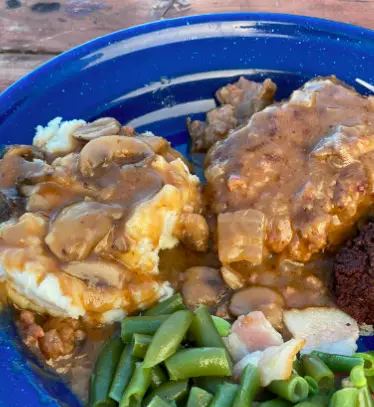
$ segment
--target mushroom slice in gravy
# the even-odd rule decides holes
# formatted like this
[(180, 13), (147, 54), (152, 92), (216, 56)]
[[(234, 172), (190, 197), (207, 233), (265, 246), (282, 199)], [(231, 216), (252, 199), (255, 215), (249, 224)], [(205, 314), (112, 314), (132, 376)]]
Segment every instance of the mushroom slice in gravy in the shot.
[(123, 209), (117, 206), (104, 204), (92, 201), (86, 201), (65, 207), (52, 223), (50, 231), (45, 240), (50, 249), (60, 260), (67, 261), (84, 260), (92, 250), (109, 231), (115, 220), (119, 220), (123, 214)]
[(194, 308), (200, 305), (206, 305), (215, 309), (217, 308), (224, 297), (228, 292), (228, 290), (222, 279), (218, 270), (210, 267), (194, 267), (187, 269), (183, 275), (183, 282), (181, 290), (185, 304), (190, 307)]
[(92, 284), (104, 284), (121, 289), (124, 284), (126, 276), (126, 270), (117, 263), (105, 261), (91, 261), (87, 260), (80, 262), (71, 262), (62, 268), (63, 271), (68, 274), (76, 277), (82, 280), (86, 280)]
[(80, 154), (80, 160), (79, 164), (81, 173), (85, 176), (93, 176), (96, 169), (101, 166), (107, 166), (112, 161), (117, 160), (124, 164), (136, 163), (143, 160), (143, 159), (154, 155), (153, 150), (145, 143), (133, 137), (121, 136), (114, 135), (114, 136), (99, 137), (90, 141), (82, 150)]
[(236, 316), (244, 315), (254, 311), (262, 311), (265, 316), (276, 329), (280, 329), (282, 326), (282, 314), (285, 307), (285, 301), (282, 295), (281, 295), (276, 291), (268, 287), (256, 286), (251, 286), (235, 292), (230, 301), (229, 309), (232, 314)]
[(206, 252), (208, 248), (209, 232), (209, 228), (207, 222), (203, 216), (199, 214), (186, 213), (181, 215), (179, 222), (178, 228), (175, 232), (178, 237), (182, 243), (192, 250), (200, 252)]
[(118, 135), (121, 131), (122, 128), (120, 123), (116, 119), (108, 117), (104, 117), (83, 125), (77, 128), (73, 133), (73, 137), (81, 141), (90, 141), (96, 138), (104, 136)]

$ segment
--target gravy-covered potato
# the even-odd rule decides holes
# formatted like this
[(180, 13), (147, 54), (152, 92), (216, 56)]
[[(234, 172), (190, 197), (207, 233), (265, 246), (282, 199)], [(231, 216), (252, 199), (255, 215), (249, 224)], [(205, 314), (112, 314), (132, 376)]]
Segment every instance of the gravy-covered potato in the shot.
[[(218, 242), (221, 260), (227, 263), (243, 260), (258, 264), (271, 253), (281, 253), (293, 260), (306, 262), (314, 255), (338, 244), (350, 233), (352, 227), (373, 202), (373, 179), (374, 135), (372, 131), (374, 120), (374, 106), (372, 97), (364, 97), (332, 77), (311, 80), (300, 89), (295, 91), (287, 101), (272, 105), (254, 114), (247, 125), (230, 134), (226, 139), (215, 144), (208, 154), (205, 173), (208, 183), (211, 210), (218, 215), (218, 225), (224, 217), (232, 217), (232, 223), (227, 218), (228, 227), (218, 229)], [(263, 239), (243, 238), (242, 228), (231, 226), (248, 209), (262, 213), (264, 217), (265, 231)], [(243, 222), (248, 222), (248, 217), (243, 217)]]
[[(0, 278), (5, 281), (9, 297), (22, 308), (28, 308), (60, 317), (85, 317), (101, 323), (117, 320), (125, 315), (147, 307), (173, 292), (168, 281), (163, 281), (159, 276), (159, 251), (172, 248), (182, 242), (199, 251), (207, 251), (208, 229), (202, 211), (199, 180), (193, 176), (177, 152), (172, 149), (167, 141), (151, 134), (139, 135), (127, 128), (122, 128), (115, 119), (105, 118), (88, 124), (83, 121), (63, 122), (56, 118), (45, 128), (39, 126), (34, 140), (35, 146), (12, 146), (0, 162), (0, 188), (7, 191), (14, 187), (26, 201), (26, 212), (21, 216), (8, 213), (0, 227)], [(198, 231), (191, 227), (195, 220), (199, 221)]]

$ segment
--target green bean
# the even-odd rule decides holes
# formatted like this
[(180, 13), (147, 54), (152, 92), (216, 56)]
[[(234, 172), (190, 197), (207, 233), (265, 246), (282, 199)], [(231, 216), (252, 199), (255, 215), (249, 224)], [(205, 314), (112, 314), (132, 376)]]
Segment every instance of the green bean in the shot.
[(213, 322), (216, 329), (221, 337), (226, 337), (230, 334), (231, 324), (226, 320), (217, 316), (213, 315), (212, 316)]
[(374, 357), (372, 354), (368, 353), (357, 353), (353, 355), (353, 357), (358, 358), (360, 358), (364, 360), (364, 371), (366, 376), (374, 376)]
[(370, 376), (368, 376), (367, 379), (368, 385), (370, 389), (371, 392), (374, 393), (374, 377)]
[(179, 310), (184, 310), (185, 308), (181, 294), (177, 293), (166, 300), (159, 303), (148, 310), (143, 314), (146, 316), (169, 315)]
[(140, 360), (133, 356), (133, 343), (128, 343), (123, 351), (119, 360), (117, 368), (111, 386), (109, 394), (110, 398), (111, 398), (119, 403), (123, 396), (125, 389), (129, 383), (133, 374), (135, 370), (135, 364)]
[(217, 390), (214, 394), (213, 398), (210, 404), (209, 403), (209, 407), (231, 407), (234, 401), (239, 389), (239, 385), (230, 383), (226, 383), (218, 386)]
[(308, 384), (302, 377), (298, 376), (292, 375), (290, 379), (286, 380), (279, 380), (271, 382), (268, 389), (275, 394), (291, 402), (296, 403), (303, 400), (307, 398), (309, 390)]
[(150, 386), (152, 390), (153, 390), (158, 387), (163, 383), (167, 381), (168, 379), (166, 374), (160, 366), (155, 366), (152, 368), (151, 377), (151, 382)]
[(155, 396), (148, 405), (148, 407), (172, 407), (172, 404), (171, 404), (164, 400), (160, 397), (159, 396)]
[(364, 363), (363, 359), (361, 358), (349, 356), (334, 354), (330, 354), (317, 351), (312, 351), (312, 355), (317, 357), (322, 360), (331, 371), (335, 373), (349, 373), (355, 365), (359, 365)]
[(213, 396), (209, 393), (202, 389), (197, 387), (192, 387), (190, 391), (186, 407), (207, 407), (209, 404)]
[(120, 337), (115, 336), (110, 339), (104, 344), (96, 361), (95, 367), (91, 377), (90, 402), (90, 407), (111, 407), (115, 402), (109, 398), (109, 393), (112, 381), (115, 374), (117, 365), (120, 358), (123, 347), (123, 343)]
[(278, 398), (276, 399), (275, 399), (263, 402), (258, 405), (258, 407), (291, 407), (292, 405), (291, 403), (285, 400)]
[(144, 368), (144, 362), (136, 364), (135, 371), (125, 391), (120, 403), (119, 407), (129, 407), (133, 404), (140, 404), (144, 396), (150, 385), (151, 379), (151, 368)]
[(168, 317), (167, 315), (162, 315), (158, 316), (148, 316), (126, 317), (122, 322), (122, 326), (121, 331), (122, 339), (125, 343), (131, 340), (134, 334), (136, 333), (149, 335), (153, 335), (161, 325)]
[(192, 312), (187, 310), (176, 311), (165, 320), (155, 334), (151, 343), (149, 346), (144, 359), (144, 366), (148, 368), (152, 367), (164, 361), (176, 352), (186, 334), (194, 316)]
[(313, 377), (309, 376), (304, 376), (305, 381), (308, 383), (309, 389), (309, 394), (314, 394), (318, 393), (319, 389), (318, 383), (317, 382)]
[(350, 373), (350, 380), (354, 385), (356, 387), (363, 387), (367, 385), (367, 380), (365, 376), (364, 370), (364, 366), (362, 365), (358, 365), (354, 367), (353, 368)]
[(212, 377), (206, 376), (208, 377), (202, 377), (194, 378), (194, 384), (199, 387), (213, 394), (215, 394), (218, 389), (219, 386), (226, 384), (230, 384), (230, 378), (224, 377)]
[(302, 365), (299, 359), (295, 359), (293, 363), (293, 368), (294, 372), (295, 372), (300, 376), (304, 376), (304, 373)]
[(367, 386), (366, 386), (359, 389), (358, 390), (358, 398), (357, 407), (372, 407), (373, 405), (373, 403), (372, 398)]
[(327, 407), (329, 403), (329, 396), (325, 394), (316, 394), (309, 398), (296, 404), (294, 407)]
[(326, 402), (320, 403), (310, 400), (306, 400), (304, 401), (303, 401), (293, 406), (296, 407), (323, 407), (327, 406)]
[(346, 388), (338, 391), (334, 393), (332, 397), (330, 402), (329, 407), (355, 407), (357, 406), (358, 396), (358, 390), (355, 388)]
[(167, 401), (171, 403), (176, 402), (178, 403), (182, 401), (187, 397), (189, 388), (188, 380), (183, 380), (179, 381), (171, 382), (166, 382), (162, 384), (154, 390), (147, 396), (142, 405), (143, 407), (147, 407), (151, 401), (154, 397), (158, 396)]
[(232, 376), (232, 363), (225, 349), (219, 348), (192, 348), (177, 352), (172, 356), (166, 360), (165, 364), (170, 376), (171, 380), (180, 380), (193, 377), (210, 376)]
[(146, 335), (137, 333), (133, 335), (133, 341), (132, 339), (133, 345), (133, 356), (142, 359), (144, 358), (148, 348), (153, 338), (151, 335)]
[(201, 306), (195, 310), (195, 315), (189, 330), (190, 334), (194, 339), (198, 347), (218, 347), (225, 348), (224, 343), (215, 326), (212, 318), (207, 307), (205, 306)]
[(241, 374), (240, 381), (240, 386), (234, 401), (233, 407), (244, 407), (251, 406), (255, 396), (258, 391), (260, 387), (260, 376), (259, 371), (257, 367), (250, 364), (248, 364), (244, 369)]
[(332, 388), (334, 386), (335, 378), (334, 374), (327, 366), (322, 360), (315, 356), (311, 355), (302, 355), (301, 361), (305, 374), (315, 379), (320, 389), (324, 390)]

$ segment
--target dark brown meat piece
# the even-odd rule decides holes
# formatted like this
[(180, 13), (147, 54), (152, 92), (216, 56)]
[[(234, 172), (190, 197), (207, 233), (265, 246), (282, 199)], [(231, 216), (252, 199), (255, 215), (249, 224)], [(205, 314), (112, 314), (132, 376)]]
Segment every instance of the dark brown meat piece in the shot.
[(222, 105), (229, 104), (235, 108), (235, 115), (240, 123), (243, 123), (249, 119), (253, 114), (262, 110), (269, 105), (273, 103), (274, 96), (277, 88), (275, 83), (268, 78), (263, 83), (246, 80), (243, 76), (236, 83), (227, 85), (219, 89), (216, 93), (216, 97)]
[(46, 322), (38, 324), (35, 319), (35, 315), (31, 312), (27, 310), (22, 310), (19, 315), (17, 324), (22, 336), (24, 343), (28, 346), (34, 348), (39, 348), (47, 360), (56, 358), (72, 354), (77, 343), (81, 342), (85, 339), (86, 335), (79, 321), (69, 318), (65, 319), (59, 318), (49, 318)]
[(253, 114), (263, 109), (267, 106), (273, 103), (274, 95), (276, 91), (276, 86), (270, 79), (266, 79), (263, 83), (258, 83), (253, 81), (249, 81), (242, 76), (236, 83), (227, 85), (221, 88), (216, 92), (216, 96), (221, 106), (207, 113), (206, 121), (202, 122), (198, 120), (192, 121), (187, 118), (187, 125), (192, 141), (192, 152), (205, 152), (218, 141), (226, 138), (231, 131), (240, 125), (246, 124)]
[[(373, 201), (373, 166), (374, 138), (373, 134), (374, 106), (372, 97), (364, 97), (332, 77), (313, 79), (292, 94), (290, 100), (272, 106), (253, 115), (247, 126), (240, 128), (210, 150), (207, 157), (205, 175), (207, 179), (212, 212), (216, 214), (254, 209), (265, 214), (266, 230), (264, 241), (264, 259), (270, 253), (284, 253), (289, 259), (306, 262), (314, 255), (328, 248), (333, 248), (346, 239), (354, 223), (367, 212)], [(224, 236), (225, 240), (235, 241), (235, 237)]]
[(357, 237), (347, 242), (343, 248), (339, 251), (334, 261), (332, 279), (332, 292), (338, 306), (346, 312), (360, 323), (365, 323), (370, 325), (374, 324), (374, 223), (372, 222), (364, 227)]
[(26, 345), (30, 347), (34, 347), (34, 348), (38, 346), (38, 341), (45, 335), (44, 331), (40, 325), (35, 322), (35, 317), (33, 313), (27, 310), (23, 310), (19, 315), (18, 322), (17, 320), (17, 325), (22, 335), (23, 340)]

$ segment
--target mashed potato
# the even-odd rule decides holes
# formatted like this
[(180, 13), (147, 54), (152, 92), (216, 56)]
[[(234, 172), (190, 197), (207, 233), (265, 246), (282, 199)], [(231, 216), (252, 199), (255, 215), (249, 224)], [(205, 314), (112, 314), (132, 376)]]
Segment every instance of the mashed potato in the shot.
[[(92, 123), (76, 120), (67, 123), (56, 117), (45, 128), (38, 126), (34, 142), (35, 147), (30, 147), (26, 155), (22, 150), (9, 150), (0, 163), (1, 170), (13, 168), (15, 185), (26, 200), (26, 212), (0, 225), (0, 280), (5, 282), (9, 298), (20, 307), (61, 317), (85, 318), (96, 323), (106, 323), (122, 319), (126, 315), (148, 307), (158, 300), (167, 298), (174, 293), (169, 281), (162, 280), (159, 275), (159, 250), (172, 248), (187, 239), (191, 247), (191, 225), (185, 222), (193, 214), (202, 232), (196, 239), (196, 250), (202, 250), (208, 237), (201, 212), (200, 186), (198, 178), (192, 175), (178, 153), (172, 149), (167, 141), (151, 134), (126, 136), (123, 128), (113, 119), (105, 118)], [(39, 161), (43, 156), (43, 166), (37, 178), (30, 176), (30, 162), (37, 151)]]

